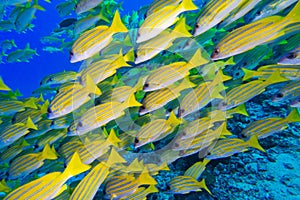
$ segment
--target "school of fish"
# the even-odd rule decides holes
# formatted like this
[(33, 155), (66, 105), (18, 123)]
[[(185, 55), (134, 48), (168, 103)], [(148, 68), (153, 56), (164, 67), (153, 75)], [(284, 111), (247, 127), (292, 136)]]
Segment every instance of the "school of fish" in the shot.
[[(202, 175), (210, 161), (249, 151), (267, 153), (259, 140), (278, 133), (287, 128), (290, 123), (300, 122), (300, 75), (300, 1), (294, 0), (223, 0), (194, 1), (190, 0), (155, 0), (149, 5), (122, 17), (122, 4), (113, 0), (68, 0), (55, 6), (61, 18), (73, 13), (77, 17), (63, 19), (57, 28), (48, 36), (40, 38), (46, 52), (69, 52), (70, 63), (81, 63), (80, 70), (64, 71), (44, 77), (30, 98), (22, 98), (19, 90), (13, 90), (5, 82), (6, 78), (0, 76), (0, 161), (1, 169), (0, 196), (6, 200), (73, 199), (122, 199), (130, 200), (145, 199), (160, 192), (183, 195), (193, 192), (206, 192), (212, 196), (213, 185), (207, 185)], [(237, 135), (227, 130), (228, 120), (236, 115), (248, 116), (247, 103), (275, 86), (282, 88), (270, 100), (275, 103), (288, 104), (290, 109), (288, 116), (257, 119), (250, 123)], [(35, 0), (0, 0), (0, 10), (10, 12), (0, 18), (0, 31), (10, 31), (23, 32), (32, 27), (35, 12), (46, 10)], [(11, 50), (17, 46), (14, 40), (0, 41), (1, 57), (5, 57), (5, 62), (28, 62), (37, 52), (28, 45), (23, 49)], [(161, 191), (157, 177), (163, 171), (170, 171), (173, 162), (184, 159), (198, 153), (198, 158), (183, 174), (173, 177), (167, 184), (167, 189)]]

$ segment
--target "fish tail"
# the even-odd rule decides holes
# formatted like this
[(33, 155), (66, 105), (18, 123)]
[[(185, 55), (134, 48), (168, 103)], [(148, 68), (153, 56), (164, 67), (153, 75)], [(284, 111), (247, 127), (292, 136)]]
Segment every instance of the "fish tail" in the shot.
[(234, 111), (234, 113), (239, 114), (246, 116), (250, 116), (249, 115), (246, 109), (245, 104), (242, 104), (233, 109)]
[(299, 22), (300, 20), (300, 1), (297, 2), (297, 3), (289, 13), (286, 17), (292, 20), (292, 21)]
[(156, 185), (157, 183), (157, 182), (149, 173), (147, 169), (148, 168), (144, 168), (144, 169), (140, 175), (137, 179), (138, 182), (142, 185)]
[(38, 129), (35, 125), (30, 117), (29, 116), (25, 124), (25, 126), (29, 129), (31, 129), (38, 130)]
[(22, 147), (30, 146), (30, 144), (24, 139), (23, 139), (21, 144), (19, 145)]
[(176, 90), (180, 92), (181, 91), (186, 89), (195, 87), (196, 85), (192, 82), (190, 81), (188, 77), (186, 78), (184, 78), (181, 83), (180, 83), (178, 87), (176, 87)]
[(183, 0), (181, 4), (180, 5), (181, 9), (184, 11), (188, 11), (197, 10), (198, 8), (193, 2), (192, 0)]
[(82, 162), (79, 155), (77, 151), (73, 154), (73, 155), (64, 173), (69, 174), (67, 175), (75, 176), (81, 173), (86, 171), (92, 167), (83, 163)]
[(119, 13), (117, 9), (117, 11), (115, 13), (112, 23), (110, 27), (111, 31), (114, 32), (128, 32), (128, 30), (125, 25), (124, 25), (122, 21)]
[(6, 91), (10, 91), (11, 90), (4, 82), (1, 76), (0, 77), (0, 90)]
[(231, 136), (232, 134), (227, 128), (227, 123), (226, 122), (222, 123), (224, 124), (223, 127), (221, 134), (223, 136)]
[(104, 9), (106, 8), (103, 6), (100, 11), (98, 16), (100, 17), (98, 18), (108, 23), (110, 23), (110, 20), (104, 15), (105, 11)]
[(285, 120), (289, 123), (298, 122), (300, 122), (300, 117), (299, 113), (297, 109), (293, 109), (286, 118)]
[(209, 60), (203, 57), (200, 49), (197, 49), (197, 50), (193, 56), (188, 63), (190, 67), (191, 68), (192, 68), (205, 64), (209, 62)]
[(227, 65), (235, 65), (236, 63), (234, 61), (233, 57), (229, 58), (225, 63), (225, 67)]
[(28, 108), (32, 108), (37, 109), (37, 107), (33, 98), (28, 99), (30, 100), (24, 102), (24, 106)]
[(89, 93), (92, 94), (101, 95), (102, 92), (101, 91), (94, 82), (92, 78), (89, 74), (87, 74), (86, 79), (86, 81), (85, 86)]
[(199, 182), (199, 186), (204, 189), (211, 195), (212, 195), (211, 191), (209, 190), (205, 182), (205, 178), (204, 180), (203, 178), (201, 182)]
[(132, 107), (138, 107), (143, 105), (135, 99), (135, 95), (133, 94), (135, 93), (131, 94), (129, 98), (124, 102), (124, 106), (125, 108)]
[[(129, 50), (124, 56), (124, 60), (127, 62), (134, 62), (135, 57), (134, 54), (134, 49), (133, 48)], [(125, 65), (131, 67), (131, 65), (128, 65), (126, 62), (127, 65)]]
[[(232, 78), (232, 77), (225, 75), (224, 75), (222, 70), (218, 70), (218, 71), (211, 84), (211, 86), (215, 86), (220, 84), (228, 80), (231, 80)], [(223, 85), (222, 87), (224, 87)]]
[(281, 70), (276, 70), (265, 82), (266, 85), (268, 86), (272, 84), (283, 82), (290, 80), (286, 78), (281, 76), (280, 71)]
[(155, 193), (160, 191), (154, 186), (154, 185), (150, 185), (146, 190), (146, 193)]
[(110, 134), (108, 136), (107, 141), (112, 145), (118, 147), (118, 143), (122, 141), (117, 137), (117, 136), (114, 130), (115, 129), (111, 129)]
[(108, 166), (112, 166), (113, 164), (120, 163), (126, 163), (126, 160), (121, 156), (119, 154), (116, 150), (115, 148), (112, 148), (109, 156), (107, 162), (106, 162)]
[(255, 76), (256, 71), (252, 70), (249, 70), (245, 68), (242, 68), (242, 70), (244, 73), (243, 81), (250, 79)]
[(251, 136), (249, 140), (247, 142), (249, 146), (257, 149), (263, 152), (266, 152), (263, 147), (259, 144), (257, 135), (252, 135), (254, 136)]
[(50, 147), (49, 144), (46, 144), (42, 152), (42, 158), (45, 159), (54, 160), (58, 158), (56, 153), (54, 148), (54, 152)]
[(188, 31), (188, 27), (189, 27), (186, 23), (186, 21), (184, 17), (180, 19), (177, 23), (173, 31), (172, 30), (172, 34), (176, 35), (176, 36), (178, 35), (180, 37), (192, 37), (192, 34)]
[(117, 60), (115, 60), (115, 61), (119, 67), (128, 66), (126, 67), (131, 67), (131, 65), (129, 65), (126, 61), (126, 59), (132, 59), (130, 58), (131, 52), (129, 52), (128, 55), (126, 54), (127, 55), (125, 59), (125, 56), (123, 56), (122, 51), (121, 49), (119, 55), (119, 56)]
[(170, 114), (170, 115), (167, 121), (170, 125), (175, 126), (181, 123), (181, 120), (177, 118), (173, 110)]
[(41, 107), (40, 109), (42, 113), (47, 113), (47, 109), (48, 109), (50, 102), (49, 104), (48, 98)]
[(216, 86), (212, 89), (210, 96), (212, 97), (210, 98), (219, 99), (224, 99), (224, 97), (219, 93), (224, 90), (225, 90), (225, 86), (222, 84), (220, 84)]

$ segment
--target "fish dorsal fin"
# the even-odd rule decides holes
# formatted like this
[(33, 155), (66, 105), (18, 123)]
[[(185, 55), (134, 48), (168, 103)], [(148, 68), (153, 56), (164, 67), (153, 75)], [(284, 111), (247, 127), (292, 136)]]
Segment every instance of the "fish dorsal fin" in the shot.
[(42, 152), (42, 157), (43, 161), (45, 159), (53, 160), (57, 159), (57, 156), (55, 151), (52, 151), (54, 150), (50, 148), (49, 144), (46, 144)]
[(26, 122), (25, 125), (28, 129), (30, 128), (31, 129), (38, 130), (38, 129), (35, 125), (30, 117), (28, 117)]
[(101, 91), (94, 82), (92, 78), (88, 73), (86, 76), (85, 86), (87, 90), (90, 94), (101, 95), (102, 92)]
[(30, 98), (30, 99), (24, 102), (24, 105), (25, 107), (37, 109), (37, 104), (36, 106), (34, 98)]
[(110, 134), (108, 136), (107, 141), (112, 145), (118, 147), (118, 143), (122, 141), (118, 138), (114, 129), (111, 129)]
[(112, 23), (110, 27), (110, 31), (117, 33), (120, 32), (128, 32), (128, 30), (125, 25), (124, 25), (122, 21), (118, 10), (116, 10)]
[(173, 110), (170, 114), (169, 119), (168, 117), (167, 123), (168, 123), (172, 126), (176, 126), (180, 124), (181, 122), (181, 120), (177, 118)]
[(138, 160), (138, 158), (137, 158), (133, 160), (127, 168), (129, 171), (133, 172), (142, 171), (144, 167), (143, 164), (141, 164)]
[(157, 183), (157, 182), (149, 173), (146, 167), (145, 167), (140, 175), (137, 179), (136, 181), (140, 184), (138, 185), (156, 185)]
[(107, 162), (106, 162), (108, 166), (111, 166), (117, 163), (126, 163), (126, 160), (117, 152), (115, 148), (112, 148), (109, 156)]
[(67, 167), (64, 172), (66, 174), (70, 177), (75, 176), (90, 169), (91, 167), (92, 166), (83, 163), (77, 151), (73, 154), (73, 155)]
[(177, 23), (174, 29), (173, 28), (172, 35), (174, 35), (176, 37), (192, 37), (192, 35), (193, 34), (189, 33), (188, 28), (189, 27), (186, 23), (186, 21), (184, 17), (182, 17)]

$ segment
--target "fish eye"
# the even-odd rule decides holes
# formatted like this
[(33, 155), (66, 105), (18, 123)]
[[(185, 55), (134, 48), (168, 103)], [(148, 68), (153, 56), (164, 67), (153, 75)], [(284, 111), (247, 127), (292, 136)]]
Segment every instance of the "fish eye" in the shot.
[(184, 155), (184, 151), (182, 150), (179, 151), (179, 156), (183, 156)]
[(69, 52), (70, 56), (73, 56), (75, 54), (71, 51)]
[(139, 139), (136, 137), (134, 141), (135, 144), (139, 143)]
[(255, 14), (258, 16), (262, 14), (262, 11), (259, 11)]
[(221, 103), (222, 107), (228, 106), (227, 105), (227, 103), (225, 102), (223, 102)]
[(197, 25), (196, 23), (195, 28), (199, 28), (200, 27), (198, 23)]
[(249, 63), (245, 62), (244, 61), (243, 66), (247, 66), (247, 64)]
[(171, 112), (172, 112), (172, 109), (170, 108), (166, 111)]
[(176, 143), (175, 142), (174, 147), (179, 147), (179, 145), (180, 144)]
[(241, 134), (242, 139), (243, 138), (246, 138), (246, 135), (245, 134)]
[(144, 110), (145, 108), (145, 106), (141, 106), (140, 109), (140, 110)]
[(146, 82), (144, 85), (144, 88), (148, 88), (149, 86), (148, 82), (147, 84)]
[(297, 57), (297, 53), (295, 52), (291, 52), (293, 53), (289, 53), (287, 57), (289, 59), (293, 59)]
[(82, 127), (83, 126), (82, 122), (78, 122), (77, 127)]
[(210, 151), (209, 153), (208, 151), (207, 155), (211, 155)]
[(186, 136), (186, 132), (182, 132), (182, 135), (185, 136)]
[(214, 50), (214, 54), (219, 54), (220, 52), (219, 48), (217, 48)]
[(241, 73), (237, 72), (236, 71), (235, 76), (239, 76), (240, 74)]
[(281, 98), (285, 95), (284, 94), (280, 92), (281, 93), (277, 93), (276, 96), (277, 98)]
[(48, 113), (52, 113), (52, 110), (49, 106), (47, 110)]

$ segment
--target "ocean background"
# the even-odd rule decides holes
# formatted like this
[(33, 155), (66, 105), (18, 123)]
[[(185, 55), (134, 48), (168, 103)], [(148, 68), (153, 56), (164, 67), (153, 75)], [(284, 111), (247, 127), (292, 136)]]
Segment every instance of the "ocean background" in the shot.
[[(42, 50), (46, 45), (41, 43), (40, 40), (43, 36), (49, 36), (52, 31), (59, 26), (60, 22), (67, 18), (76, 18), (75, 12), (64, 18), (60, 17), (55, 7), (64, 0), (57, 0), (53, 1), (50, 4), (44, 1), (40, 0), (39, 4), (47, 10), (45, 11), (36, 11), (36, 18), (32, 22), (35, 26), (32, 31), (28, 30), (24, 33), (18, 33), (13, 30), (12, 32), (0, 32), (0, 42), (7, 39), (14, 39), (17, 47), (12, 50), (25, 48), (27, 43), (29, 43), (32, 49), (37, 49), (38, 56), (33, 56), (30, 62), (0, 63), (0, 73), (6, 84), (10, 86), (13, 91), (17, 89), (23, 94), (23, 97), (29, 97), (35, 89), (39, 88), (40, 80), (47, 75), (67, 70), (77, 71), (79, 69), (80, 63), (71, 64), (69, 60), (69, 51), (49, 53)], [(137, 0), (122, 1), (124, 10), (120, 12), (121, 16), (128, 14), (135, 10), (137, 10), (142, 6), (150, 4), (152, 0), (145, 0), (141, 1)], [(11, 9), (13, 9), (12, 5)]]

